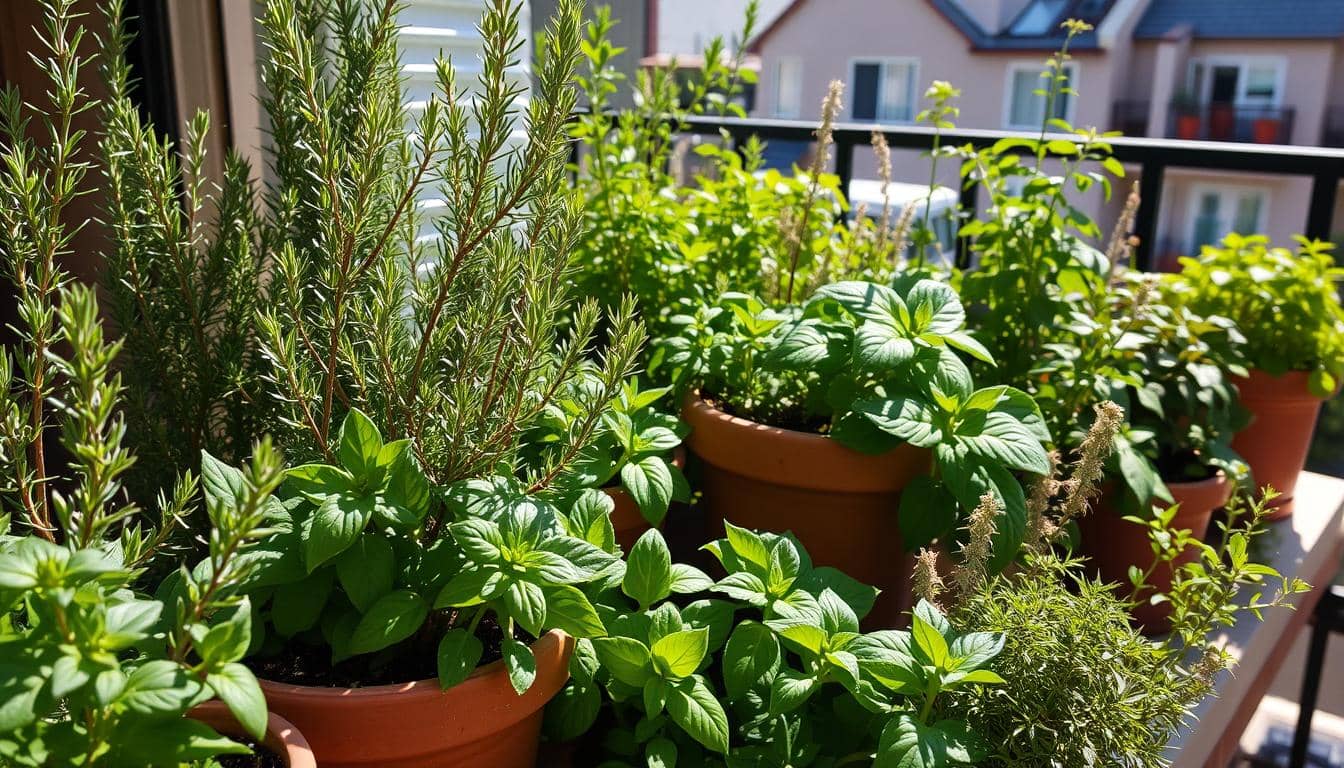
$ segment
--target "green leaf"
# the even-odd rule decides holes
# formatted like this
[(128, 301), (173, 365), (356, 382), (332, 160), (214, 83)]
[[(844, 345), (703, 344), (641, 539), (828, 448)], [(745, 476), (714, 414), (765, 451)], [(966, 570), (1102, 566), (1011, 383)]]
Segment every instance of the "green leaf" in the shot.
[(733, 625), (736, 607), (732, 602), (714, 599), (703, 599), (692, 602), (681, 610), (681, 616), (686, 626), (697, 628), (705, 628), (709, 630), (709, 644), (711, 649), (719, 649), (727, 639)]
[(825, 566), (813, 569), (802, 581), (803, 588), (814, 594), (820, 594), (823, 590), (830, 589), (843, 599), (860, 619), (864, 618), (872, 609), (879, 591), (877, 588), (864, 584), (833, 567)]
[(778, 641), (772, 631), (762, 624), (748, 621), (741, 624), (734, 630), (726, 645), (723, 656), (723, 680), (730, 698), (738, 700), (758, 684), (772, 680), (779, 667), (781, 659), (781, 652)]
[(505, 594), (504, 602), (512, 618), (520, 623), (532, 636), (540, 636), (546, 616), (547, 608), (545, 594), (540, 586), (531, 582), (516, 580), (510, 582)]
[(980, 342), (969, 334), (962, 332), (947, 333), (943, 338), (947, 345), (967, 354), (977, 360), (990, 364), (994, 363), (993, 357), (987, 348)]
[(645, 759), (647, 768), (673, 768), (677, 765), (678, 751), (675, 743), (665, 737), (660, 736), (652, 739), (645, 745)]
[(635, 639), (624, 637), (606, 637), (592, 640), (593, 647), (603, 666), (618, 680), (630, 686), (642, 687), (653, 671), (651, 653), (647, 646)]
[(713, 585), (713, 581), (703, 572), (692, 566), (680, 563), (673, 563), (671, 567), (672, 579), (671, 592), (678, 594), (693, 594), (709, 590)]
[(591, 638), (604, 636), (607, 631), (594, 606), (584, 594), (575, 587), (565, 585), (544, 587), (546, 612), (544, 627), (559, 629), (576, 638)]
[(708, 630), (703, 628), (674, 632), (663, 637), (653, 643), (651, 650), (654, 665), (665, 678), (674, 680), (686, 677), (694, 673), (708, 651)]
[(372, 516), (373, 500), (368, 497), (358, 497), (347, 494), (333, 494), (324, 498), (306, 522), (303, 541), (305, 565), (310, 574), (320, 565), (343, 552), (353, 544), (367, 526)]
[(961, 329), (966, 319), (965, 312), (959, 297), (949, 285), (935, 280), (925, 279), (916, 283), (906, 295), (905, 302), (914, 321), (914, 334), (932, 333), (942, 335), (953, 333)]
[(769, 708), (770, 715), (786, 714), (800, 708), (821, 686), (820, 681), (814, 676), (785, 667), (781, 674), (775, 677), (771, 684)]
[(671, 686), (668, 694), (667, 709), (673, 721), (689, 735), (706, 748), (725, 755), (728, 750), (729, 731), (727, 717), (719, 701), (700, 676), (692, 676)]
[(595, 724), (603, 703), (603, 698), (600, 688), (595, 684), (580, 684), (576, 681), (571, 681), (569, 685), (565, 686), (545, 709), (545, 734), (549, 740), (563, 742), (575, 740), (589, 732)]
[(946, 669), (950, 659), (948, 643), (943, 634), (935, 627), (931, 625), (917, 613), (913, 616), (911, 635), (915, 642), (915, 649), (925, 660), (941, 669)]
[(839, 595), (830, 589), (826, 589), (819, 595), (818, 600), (821, 610), (824, 627), (828, 634), (835, 634), (843, 632), (859, 633), (859, 621), (853, 610)]
[(903, 713), (897, 715), (884, 726), (880, 739), (874, 768), (940, 768), (949, 764), (946, 738), (941, 730), (924, 726), (912, 716)]
[(448, 690), (465, 680), (479, 666), (484, 650), (481, 641), (473, 634), (462, 628), (455, 628), (447, 632), (439, 642), (437, 650), (437, 675), (442, 690)]
[(188, 718), (163, 720), (133, 720), (118, 731), (117, 740), (120, 750), (117, 756), (122, 765), (177, 765), (204, 760), (223, 754), (250, 755), (251, 749), (220, 735), (201, 722)]
[(997, 656), (1004, 648), (1006, 637), (1003, 633), (987, 632), (973, 632), (955, 638), (950, 645), (950, 653), (957, 662), (957, 670), (968, 671), (980, 668)]
[(799, 553), (793, 542), (786, 538), (779, 538), (771, 548), (767, 573), (767, 588), (774, 594), (781, 595), (786, 593), (796, 580), (800, 572), (801, 560)]
[(1154, 465), (1134, 447), (1132, 443), (1122, 435), (1117, 435), (1113, 441), (1114, 453), (1122, 476), (1131, 491), (1145, 510), (1156, 500), (1171, 502), (1172, 498)]
[(914, 398), (899, 397), (888, 399), (869, 399), (857, 401), (854, 405), (855, 412), (863, 414), (879, 429), (917, 447), (931, 448), (943, 439), (943, 429), (936, 423), (934, 410), (925, 403)]
[(201, 483), (208, 510), (213, 511), (219, 509), (234, 509), (242, 506), (246, 502), (247, 484), (241, 471), (222, 462), (203, 450), (201, 454)]
[(768, 352), (768, 361), (778, 369), (793, 370), (813, 368), (828, 358), (830, 350), (828, 339), (814, 321), (804, 320), (799, 322), (788, 324), (777, 329)]
[(238, 661), (247, 653), (252, 637), (251, 619), (252, 613), (250, 603), (245, 599), (229, 615), (206, 630), (196, 641), (195, 650), (209, 668), (216, 668), (228, 662)]
[(753, 531), (736, 526), (725, 519), (724, 524), (727, 541), (733, 552), (742, 559), (760, 568), (763, 574), (768, 568), (769, 550), (761, 536)]
[(898, 517), (902, 543), (906, 551), (914, 551), (948, 534), (955, 529), (960, 519), (956, 498), (951, 495), (942, 483), (927, 475), (921, 475), (914, 478), (901, 493)]
[(909, 313), (904, 300), (892, 289), (882, 285), (860, 281), (843, 281), (822, 286), (808, 303), (821, 299), (833, 299), (856, 318), (878, 322), (898, 323), (902, 326), (908, 325)]
[(637, 540), (628, 557), (625, 576), (622, 583), (622, 591), (638, 602), (643, 610), (670, 595), (673, 582), (670, 553), (660, 532), (656, 529), (649, 529)]
[(328, 602), (333, 584), (332, 573), (327, 569), (318, 571), (300, 580), (280, 585), (276, 589), (271, 602), (270, 617), (273, 628), (281, 637), (291, 637), (315, 626)]
[[(199, 698), (202, 688), (199, 682), (189, 675), (182, 666), (166, 659), (156, 659), (147, 662), (130, 673), (118, 701), (131, 712), (151, 717), (178, 717)], [(9, 688), (0, 685), (0, 694), (9, 694)]]
[(520, 695), (524, 694), (532, 685), (537, 675), (536, 659), (530, 647), (520, 642), (506, 633), (502, 642), (502, 650), (506, 668), (513, 688)]
[(355, 543), (336, 558), (336, 571), (345, 593), (359, 611), (366, 611), (380, 598), (392, 590), (395, 560), (391, 543), (385, 537), (374, 535), (360, 536)]
[(338, 467), (322, 464), (308, 464), (291, 468), (285, 472), (285, 486), (307, 497), (320, 498), (327, 495), (353, 491), (353, 481), (349, 473)]
[(854, 331), (854, 347), (853, 356), (856, 364), (864, 371), (878, 372), (898, 368), (914, 358), (916, 349), (913, 341), (905, 335), (905, 330), (883, 322), (865, 322)]
[(246, 666), (236, 662), (227, 664), (218, 670), (207, 675), (205, 682), (228, 707), (230, 711), (250, 736), (259, 741), (264, 737), (268, 716), (267, 704), (261, 689), (254, 675)]
[(410, 590), (400, 589), (384, 595), (361, 617), (352, 634), (348, 649), (350, 656), (378, 651), (408, 638), (422, 626), (428, 614), (429, 607), (420, 596)]
[(449, 525), (450, 531), (454, 539), (469, 558), (479, 563), (493, 563), (500, 561), (504, 540), (499, 525), (494, 522), (478, 518), (471, 518)]
[(957, 442), (979, 457), (1000, 463), (1010, 468), (1042, 475), (1050, 473), (1050, 464), (1048, 455), (1039, 437), (1013, 415), (999, 410), (982, 414), (978, 412), (967, 415), (960, 420), (955, 432)]
[(382, 438), (373, 422), (360, 409), (351, 409), (343, 420), (338, 439), (338, 457), (345, 468), (357, 476), (367, 477), (373, 474), (378, 467), (379, 454), (383, 446)]
[(449, 580), (436, 597), (432, 607), (436, 610), (449, 607), (466, 607), (478, 604), (486, 600), (483, 593), (487, 585), (501, 581), (502, 577), (499, 571), (485, 568), (470, 568), (460, 572)]
[(646, 520), (655, 525), (665, 517), (674, 492), (674, 484), (672, 475), (666, 460), (659, 456), (649, 456), (636, 463), (628, 463), (621, 467), (620, 473), (623, 486), (634, 500)]

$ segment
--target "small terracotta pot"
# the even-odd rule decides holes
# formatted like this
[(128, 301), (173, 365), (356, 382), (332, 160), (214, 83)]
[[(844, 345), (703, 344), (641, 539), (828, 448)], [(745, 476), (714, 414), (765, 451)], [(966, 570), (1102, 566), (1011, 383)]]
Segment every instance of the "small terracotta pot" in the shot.
[(698, 398), (691, 398), (683, 411), (683, 419), (693, 428), (687, 446), (701, 462), (700, 483), (703, 504), (715, 536), (721, 535), (724, 519), (746, 528), (779, 532), (792, 531), (808, 551), (815, 564), (836, 567), (862, 582), (883, 590), (865, 625), (874, 628), (896, 625), (903, 607), (909, 604), (910, 559), (904, 554), (897, 517), (901, 492), (914, 477), (930, 472), (932, 453), (906, 444), (877, 457), (858, 453), (825, 436), (766, 426), (727, 414)]
[[(1121, 594), (1132, 594), (1129, 570), (1132, 565), (1145, 570), (1153, 564), (1155, 557), (1145, 528), (1124, 519), (1120, 510), (1122, 489), (1108, 482), (1090, 513), (1078, 520), (1084, 552), (1102, 580), (1120, 585)], [(1167, 488), (1180, 508), (1171, 524), (1172, 529), (1190, 530), (1193, 536), (1202, 540), (1207, 534), (1214, 511), (1225, 504), (1233, 491), (1233, 484), (1222, 472), (1204, 481), (1168, 483)], [(1148, 634), (1157, 634), (1169, 630), (1170, 605), (1166, 603), (1152, 604), (1143, 602), (1132, 611), (1133, 620)], [(1145, 597), (1170, 590), (1175, 569), (1198, 558), (1197, 550), (1190, 548), (1177, 557), (1174, 563), (1156, 569), (1148, 582)], [(1168, 504), (1154, 499), (1154, 503), (1166, 509)]]
[[(304, 737), (290, 722), (274, 713), (269, 713), (265, 736), (261, 744), (282, 759), (287, 768), (316, 768), (317, 764), (312, 751)], [(234, 739), (248, 738), (240, 724), (222, 701), (212, 700), (199, 705), (187, 713), (189, 717), (209, 726), (219, 733)]]
[(574, 640), (561, 632), (551, 630), (531, 646), (537, 661), (537, 676), (531, 688), (520, 697), (513, 689), (501, 660), (480, 668), (463, 682), (445, 692), (435, 680), (352, 689), (326, 688), (260, 682), (270, 708), (301, 728), (323, 768), (350, 768), (369, 766), (384, 768), (531, 768), (536, 761), (544, 705), (565, 685)]
[(1281, 494), (1274, 502), (1275, 510), (1269, 519), (1278, 520), (1291, 515), (1293, 508), (1293, 496), (1298, 477), (1304, 466), (1323, 399), (1311, 394), (1308, 386), (1309, 372), (1290, 372), (1278, 377), (1253, 369), (1249, 377), (1236, 381), (1241, 403), (1252, 415), (1251, 424), (1234, 437), (1231, 447), (1249, 463), (1256, 489), (1269, 485)]
[[(642, 514), (633, 498), (620, 486), (603, 487), (603, 492), (611, 498), (615, 505), (610, 517), (615, 531), (616, 538), (623, 550), (628, 553), (638, 539), (651, 527)], [(679, 469), (685, 469), (685, 449), (679, 445), (673, 451), (673, 464)], [(657, 526), (661, 530), (666, 519)]]

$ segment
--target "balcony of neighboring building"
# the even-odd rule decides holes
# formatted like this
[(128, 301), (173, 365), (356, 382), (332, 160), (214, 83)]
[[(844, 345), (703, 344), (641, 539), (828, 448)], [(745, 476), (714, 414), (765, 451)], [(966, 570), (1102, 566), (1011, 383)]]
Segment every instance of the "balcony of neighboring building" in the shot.
[[(1294, 142), (1294, 130), (1297, 111), (1294, 107), (1227, 103), (1195, 103), (1175, 98), (1165, 108), (1165, 118), (1157, 121), (1159, 130), (1154, 132), (1151, 102), (1122, 99), (1113, 105), (1111, 128), (1130, 136), (1269, 144), (1290, 144)], [(1344, 142), (1344, 110), (1342, 110), (1335, 134), (1339, 142)]]

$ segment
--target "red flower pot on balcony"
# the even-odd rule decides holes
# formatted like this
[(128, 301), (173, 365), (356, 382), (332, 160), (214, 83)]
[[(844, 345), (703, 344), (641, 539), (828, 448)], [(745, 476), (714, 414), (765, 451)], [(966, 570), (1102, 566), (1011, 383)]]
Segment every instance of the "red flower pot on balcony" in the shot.
[(1223, 141), (1231, 140), (1235, 137), (1236, 123), (1236, 115), (1235, 108), (1229, 104), (1214, 104), (1209, 107), (1209, 133), (1211, 139)]
[(1202, 122), (1201, 117), (1197, 114), (1181, 114), (1176, 117), (1176, 130), (1177, 138), (1184, 140), (1199, 140), (1202, 127)]
[(1252, 124), (1253, 141), (1257, 144), (1271, 144), (1286, 143), (1281, 133), (1282, 129), (1282, 120), (1276, 117), (1262, 117), (1254, 120)]

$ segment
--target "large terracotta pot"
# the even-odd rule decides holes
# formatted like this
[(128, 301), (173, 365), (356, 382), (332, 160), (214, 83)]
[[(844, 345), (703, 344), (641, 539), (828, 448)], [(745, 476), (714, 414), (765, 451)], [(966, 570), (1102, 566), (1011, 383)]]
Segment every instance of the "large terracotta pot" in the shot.
[[(1129, 570), (1132, 565), (1145, 570), (1153, 564), (1155, 557), (1145, 527), (1123, 519), (1121, 510), (1121, 490), (1113, 484), (1106, 484), (1092, 511), (1079, 520), (1083, 551), (1102, 580), (1119, 584), (1122, 594), (1132, 594)], [(1192, 531), (1193, 536), (1201, 540), (1207, 535), (1213, 513), (1227, 502), (1233, 490), (1232, 484), (1222, 472), (1204, 481), (1168, 483), (1167, 487), (1180, 508), (1170, 527)], [(1143, 602), (1131, 612), (1135, 621), (1147, 633), (1160, 633), (1169, 630), (1170, 607), (1167, 603), (1151, 604), (1145, 600), (1156, 592), (1165, 592), (1170, 589), (1176, 568), (1198, 558), (1198, 551), (1192, 548), (1184, 551), (1173, 564), (1157, 568), (1148, 581), (1151, 590), (1145, 590)], [(1165, 508), (1171, 505), (1155, 500), (1155, 504)]]
[(1185, 140), (1196, 140), (1200, 138), (1200, 134), (1203, 122), (1200, 114), (1183, 114), (1177, 116), (1176, 120), (1177, 130), (1177, 138)]
[(817, 565), (838, 567), (853, 578), (883, 590), (866, 626), (891, 626), (898, 622), (902, 608), (908, 604), (910, 561), (904, 554), (897, 517), (901, 492), (913, 478), (931, 471), (931, 452), (906, 445), (879, 456), (864, 455), (843, 446), (828, 437), (761, 425), (720, 411), (699, 398), (689, 399), (682, 417), (693, 428), (687, 446), (701, 462), (699, 491), (714, 535), (722, 535), (722, 520), (753, 529), (795, 533)]
[[(610, 516), (617, 540), (624, 552), (629, 552), (637, 540), (651, 527), (639, 509), (633, 498), (621, 486), (613, 486), (602, 489), (612, 500), (615, 506)], [(678, 469), (685, 469), (685, 449), (679, 445), (674, 451), (673, 462)], [(666, 519), (657, 526), (661, 530)]]
[[(302, 734), (288, 721), (274, 713), (269, 713), (265, 736), (262, 744), (281, 759), (288, 768), (316, 768), (317, 764), (312, 751)], [(243, 729), (223, 702), (213, 699), (190, 710), (188, 716), (211, 727), (220, 734), (236, 739), (248, 738)]]
[(304, 733), (323, 768), (352, 768), (372, 765), (381, 768), (530, 768), (535, 765), (544, 705), (566, 684), (573, 640), (563, 633), (552, 630), (531, 646), (537, 661), (537, 676), (531, 688), (521, 697), (513, 690), (502, 661), (483, 666), (460, 684), (444, 692), (436, 680), (352, 689), (324, 688), (261, 682), (269, 708), (294, 723)]
[(1253, 369), (1249, 377), (1237, 381), (1241, 404), (1252, 413), (1252, 420), (1248, 427), (1235, 436), (1231, 447), (1249, 463), (1256, 489), (1269, 485), (1281, 494), (1274, 502), (1276, 509), (1270, 520), (1282, 519), (1292, 513), (1294, 492), (1298, 476), (1304, 466), (1323, 399), (1309, 393), (1307, 372), (1291, 372), (1278, 377)]
[(1252, 124), (1253, 139), (1255, 143), (1264, 144), (1272, 144), (1283, 143), (1281, 134), (1282, 122), (1279, 118), (1268, 117), (1255, 119)]

